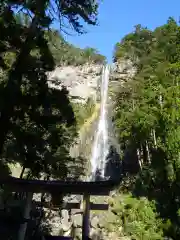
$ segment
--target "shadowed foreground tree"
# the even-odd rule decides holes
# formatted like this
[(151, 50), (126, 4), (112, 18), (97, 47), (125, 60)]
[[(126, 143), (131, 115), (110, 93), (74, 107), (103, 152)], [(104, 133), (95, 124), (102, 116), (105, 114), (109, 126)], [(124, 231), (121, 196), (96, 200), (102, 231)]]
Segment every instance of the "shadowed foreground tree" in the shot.
[[(46, 179), (56, 178), (57, 179), (78, 178), (83, 172), (83, 163), (81, 159), (74, 159), (69, 156), (69, 149), (74, 140), (77, 135), (76, 121), (72, 107), (68, 98), (68, 93), (66, 89), (56, 90), (48, 87), (46, 72), (54, 70), (55, 62), (47, 38), (47, 33), (53, 21), (58, 20), (62, 31), (66, 31), (67, 22), (69, 27), (79, 33), (83, 33), (83, 27), (80, 23), (83, 19), (87, 24), (96, 25), (97, 5), (96, 1), (86, 0), (69, 1), (31, 0), (24, 1), (16, 0), (5, 0), (0, 2), (0, 107), (0, 148), (1, 162), (0, 171), (1, 176), (9, 174), (7, 163), (19, 163), (23, 167), (20, 177), (38, 178), (42, 177)], [(4, 192), (0, 195), (3, 199), (1, 215), (0, 234), (3, 239), (16, 239), (19, 227), (22, 222), (22, 206), (9, 207), (7, 202), (15, 197), (22, 203), (26, 194), (13, 196), (4, 188)], [(30, 236), (25, 236), (29, 239), (35, 239), (36, 232), (40, 230), (39, 225), (41, 220), (37, 222), (37, 215), (33, 219), (29, 224), (30, 226)], [(29, 16), (21, 20), (16, 12), (20, 12)], [(29, 171), (26, 177), (24, 173), (27, 168)]]
[[(37, 177), (40, 172), (44, 172), (50, 175), (54, 171), (59, 169), (71, 159), (68, 156), (68, 150), (76, 134), (76, 130), (74, 126), (76, 123), (72, 108), (68, 98), (67, 91), (63, 90), (48, 89), (46, 72), (53, 70), (55, 65), (54, 60), (44, 33), (50, 26), (53, 21), (58, 20), (62, 31), (65, 29), (64, 21), (68, 22), (72, 29), (79, 33), (83, 33), (83, 27), (80, 23), (81, 18), (88, 24), (96, 25), (97, 9), (98, 6), (96, 1), (50, 1), (44, 0), (38, 1), (10, 1), (1, 1), (0, 6), (0, 29), (1, 33), (0, 40), (0, 64), (1, 68), (0, 103), (0, 150), (3, 164), (8, 158), (8, 162), (20, 162), (23, 167), (33, 169), (33, 174)], [(30, 16), (23, 21), (17, 18), (15, 12), (18, 10)], [(67, 177), (67, 167), (63, 174)], [(63, 163), (60, 159), (64, 159)]]

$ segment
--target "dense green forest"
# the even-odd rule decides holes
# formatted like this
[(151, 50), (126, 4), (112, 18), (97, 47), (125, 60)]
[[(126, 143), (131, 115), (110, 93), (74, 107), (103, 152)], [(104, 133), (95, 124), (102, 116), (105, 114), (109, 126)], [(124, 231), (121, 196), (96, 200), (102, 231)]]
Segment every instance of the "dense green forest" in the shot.
[[(140, 25), (135, 26), (134, 31), (123, 38), (120, 42), (116, 44), (114, 54), (114, 61), (117, 62), (123, 59), (128, 59), (132, 61), (137, 70), (135, 76), (130, 80), (121, 85), (118, 91), (114, 96), (115, 106), (114, 112), (115, 116), (115, 123), (121, 148), (122, 159), (125, 159), (122, 169), (130, 175), (125, 180), (124, 187), (121, 186), (121, 192), (126, 191), (131, 192), (130, 199), (125, 201), (124, 209), (120, 204), (117, 212), (123, 221), (126, 234), (130, 234), (135, 239), (164, 239), (163, 235), (176, 239), (180, 239), (180, 84), (180, 27), (173, 18), (169, 18), (166, 24), (157, 28), (152, 31)], [(151, 201), (143, 206), (143, 199), (138, 202), (136, 198), (147, 197)], [(143, 210), (143, 215), (137, 212)], [(156, 216), (152, 215), (155, 210)], [(150, 205), (153, 210), (150, 210)]]
[(54, 58), (55, 62), (58, 66), (61, 65), (71, 65), (75, 66), (77, 65), (81, 65), (88, 62), (91, 63), (100, 64), (104, 62), (105, 62), (105, 57), (98, 53), (99, 52), (95, 49), (88, 47), (84, 49), (81, 49), (74, 46), (65, 41), (63, 37), (60, 35), (58, 31), (52, 30), (47, 32), (47, 38), (49, 43), (49, 47), (51, 51)]

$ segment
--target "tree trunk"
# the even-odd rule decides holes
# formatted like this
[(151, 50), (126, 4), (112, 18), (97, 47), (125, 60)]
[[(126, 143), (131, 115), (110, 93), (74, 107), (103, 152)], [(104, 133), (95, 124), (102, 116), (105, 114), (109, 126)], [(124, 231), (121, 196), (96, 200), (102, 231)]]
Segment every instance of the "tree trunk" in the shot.
[(21, 171), (20, 178), (21, 179), (22, 179), (26, 168), (24, 165)]
[(41, 210), (39, 218), (35, 227), (33, 231), (31, 236), (34, 238), (36, 238), (36, 235), (39, 229), (41, 223), (43, 219), (43, 213), (44, 209), (43, 208), (43, 204), (45, 200), (45, 193), (41, 193), (41, 203), (40, 212)]
[(157, 143), (155, 130), (153, 128), (152, 132), (154, 144), (155, 148), (157, 148)]
[(146, 144), (147, 158), (147, 160), (150, 165), (151, 161), (150, 156), (149, 146), (147, 141), (147, 139), (145, 144)]
[(141, 171), (142, 169), (142, 163), (141, 158), (140, 149), (138, 147), (136, 151), (137, 151), (137, 157), (140, 169)]
[(159, 103), (162, 109), (162, 95), (160, 93), (159, 98)]
[[(29, 220), (30, 216), (31, 206), (33, 195), (33, 193), (28, 193), (27, 195), (25, 208), (24, 211), (24, 218), (25, 220)], [(25, 238), (26, 231), (27, 227), (27, 222), (26, 222), (22, 224), (21, 223), (20, 228), (18, 234), (18, 240), (24, 240)]]

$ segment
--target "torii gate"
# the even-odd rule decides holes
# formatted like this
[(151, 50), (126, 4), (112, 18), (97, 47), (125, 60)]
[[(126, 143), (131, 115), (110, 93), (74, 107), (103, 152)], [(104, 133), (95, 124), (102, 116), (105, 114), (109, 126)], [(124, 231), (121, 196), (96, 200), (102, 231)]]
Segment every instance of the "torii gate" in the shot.
[[(90, 210), (108, 210), (108, 204), (95, 204), (90, 202), (90, 195), (99, 196), (109, 196), (110, 191), (114, 189), (118, 183), (110, 180), (106, 181), (89, 182), (73, 181), (62, 181), (54, 180), (50, 181), (40, 180), (31, 180), (21, 179), (13, 177), (9, 177), (4, 179), (0, 179), (0, 184), (6, 185), (10, 191), (15, 192), (26, 192), (27, 194), (26, 205), (24, 211), (24, 218), (27, 221), (20, 226), (20, 227), (18, 240), (24, 240), (27, 226), (27, 222), (29, 219), (29, 215), (31, 210), (31, 206), (33, 195), (33, 193), (50, 193), (54, 195), (66, 194), (70, 194), (83, 195), (83, 211), (82, 232), (82, 240), (89, 240), (89, 231), (90, 229), (89, 224)], [(57, 208), (60, 207), (63, 209), (80, 209), (80, 203), (64, 203), (61, 207), (59, 203), (53, 206)], [(56, 239), (57, 240), (72, 240), (72, 237), (65, 237), (57, 236), (55, 237), (51, 236), (47, 236), (46, 240)], [(36, 202), (37, 206), (41, 202)], [(47, 208), (47, 203), (43, 205)]]

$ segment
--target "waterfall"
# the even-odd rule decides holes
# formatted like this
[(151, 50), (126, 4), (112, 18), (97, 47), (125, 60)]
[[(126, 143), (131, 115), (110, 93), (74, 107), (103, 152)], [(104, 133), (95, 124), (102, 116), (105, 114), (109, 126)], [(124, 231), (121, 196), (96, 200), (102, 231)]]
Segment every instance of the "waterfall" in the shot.
[(101, 96), (100, 100), (101, 102), (100, 113), (98, 121), (97, 129), (95, 132), (95, 137), (93, 145), (91, 160), (91, 178), (96, 181), (98, 177), (103, 179), (105, 174), (106, 159), (108, 152), (109, 147), (108, 144), (108, 131), (107, 112), (107, 108), (108, 90), (109, 76), (110, 70), (110, 66), (107, 65), (103, 67), (101, 85)]

